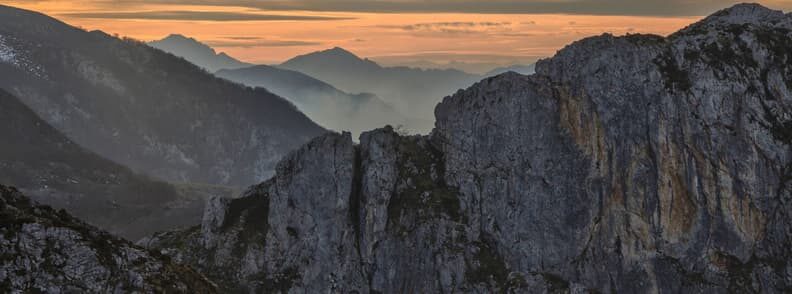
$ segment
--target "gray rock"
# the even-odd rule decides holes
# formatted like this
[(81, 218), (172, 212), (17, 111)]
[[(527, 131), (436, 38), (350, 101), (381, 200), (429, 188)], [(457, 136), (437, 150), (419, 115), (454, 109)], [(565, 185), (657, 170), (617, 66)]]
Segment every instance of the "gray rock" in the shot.
[(167, 257), (154, 253), (92, 227), (70, 216), (62, 210), (58, 211), (31, 201), (13, 188), (0, 186), (0, 254), (0, 292), (7, 293), (216, 293), (215, 285), (200, 274), (184, 266), (173, 263)]

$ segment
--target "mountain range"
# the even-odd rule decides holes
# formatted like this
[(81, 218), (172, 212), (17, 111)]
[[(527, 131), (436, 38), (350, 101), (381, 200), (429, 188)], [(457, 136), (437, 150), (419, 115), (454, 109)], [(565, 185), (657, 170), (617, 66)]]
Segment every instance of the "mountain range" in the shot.
[(265, 90), (248, 88), (216, 77), (187, 61), (134, 40), (114, 38), (100, 31), (87, 32), (41, 14), (0, 5), (0, 81), (0, 87), (17, 97), (40, 117), (76, 143), (102, 156), (132, 169), (167, 181), (217, 184), (243, 187), (271, 176), (275, 163), (290, 150), (326, 131), (302, 113), (290, 102)]
[(372, 127), (391, 125), (398, 125), (411, 126), (419, 121), (423, 128), (428, 122), (406, 117), (375, 95), (367, 93), (355, 94), (345, 93), (326, 83), (299, 72), (266, 65), (259, 65), (240, 69), (222, 70), (215, 73), (216, 76), (247, 85), (264, 88), (280, 96), (285, 97), (295, 104), (298, 108), (312, 119), (324, 127), (338, 131), (350, 131), (356, 136)]
[[(358, 93), (362, 92), (373, 93), (380, 97), (386, 102), (392, 105), (399, 111), (410, 117), (431, 121), (435, 105), (446, 95), (468, 86), (479, 80), (480, 76), (451, 69), (442, 70), (434, 69), (421, 69), (405, 67), (383, 67), (370, 60), (361, 58), (342, 48), (336, 47), (331, 49), (312, 53), (295, 57), (279, 65), (277, 67), (298, 71), (328, 83), (346, 92)], [(414, 126), (413, 131), (424, 133), (432, 129), (432, 124)]]
[(482, 75), (471, 74), (455, 69), (423, 69), (407, 67), (384, 67), (371, 60), (362, 58), (340, 47), (295, 57), (277, 66), (262, 65), (247, 67), (238, 66), (244, 63), (225, 55), (219, 55), (207, 45), (191, 38), (173, 34), (163, 39), (149, 44), (183, 58), (207, 69), (218, 68), (210, 65), (227, 64), (227, 68), (214, 72), (217, 76), (253, 87), (262, 87), (293, 102), (310, 117), (325, 127), (339, 131), (350, 131), (356, 136), (363, 131), (387, 125), (400, 125), (406, 130), (418, 133), (428, 133), (434, 125), (432, 121), (434, 106), (439, 102), (438, 98), (468, 86), (481, 79), (512, 71), (522, 74), (533, 74), (535, 65), (514, 65), (495, 69)]
[(436, 128), (428, 136), (403, 136), (390, 127), (364, 133), (356, 145), (349, 134), (327, 134), (311, 141), (279, 162), (275, 177), (249, 189), (241, 198), (210, 200), (200, 226), (156, 235), (141, 242), (203, 272), (226, 291), (409, 293), (461, 292), (466, 293), (786, 293), (792, 289), (789, 271), (792, 266), (792, 185), (788, 168), (792, 165), (792, 44), (792, 15), (753, 4), (742, 4), (720, 12), (667, 37), (653, 35), (597, 36), (572, 43), (551, 58), (538, 62), (535, 75), (504, 74), (489, 78), (442, 100), (436, 109)]
[(524, 75), (530, 75), (535, 73), (535, 63), (530, 65), (514, 65), (503, 67), (496, 68), (484, 74), (484, 77), (492, 77), (509, 72), (513, 72)]
[(78, 217), (113, 233), (131, 240), (135, 240), (158, 231), (192, 226), (200, 222), (205, 200), (210, 196), (233, 196), (234, 191), (226, 188), (184, 184), (176, 185), (155, 180), (147, 176), (134, 173), (129, 169), (95, 154), (74, 143), (44, 121), (17, 99), (0, 89), (0, 132), (8, 141), (0, 146), (0, 183), (12, 184), (35, 200), (57, 208), (63, 208)]
[[(269, 156), (278, 153), (260, 143), (306, 135), (307, 142), (285, 154), (274, 166), (274, 176), (249, 187), (236, 198), (210, 196), (199, 225), (150, 235), (133, 245), (78, 220), (66, 213), (31, 201), (16, 189), (0, 185), (0, 292), (355, 293), (792, 293), (792, 64), (792, 15), (754, 4), (740, 4), (718, 12), (669, 36), (604, 34), (574, 42), (550, 58), (539, 61), (532, 76), (509, 72), (480, 80), (446, 97), (434, 108), (435, 128), (427, 135), (407, 135), (390, 126), (362, 133), (357, 143), (350, 133), (327, 132), (309, 120), (287, 101), (261, 88), (252, 89), (215, 77), (187, 61), (141, 43), (77, 30), (32, 12), (0, 7), (0, 88), (1, 115), (13, 145), (0, 147), (2, 178), (28, 185), (25, 194), (47, 184), (71, 194), (73, 181), (86, 181), (110, 193), (125, 193), (107, 185), (115, 178), (152, 191), (165, 191), (172, 185), (149, 180), (102, 157), (100, 145), (81, 143), (78, 130), (63, 122), (82, 116), (86, 127), (118, 126), (135, 121), (136, 130), (164, 141), (182, 142), (178, 149), (223, 147)], [(420, 84), (428, 88), (405, 90), (404, 95), (441, 90), (413, 78), (429, 71), (383, 67), (338, 48), (293, 59), (286, 66), (352, 93), (351, 86), (378, 88), (377, 95), (390, 102), (383, 89)], [(245, 168), (263, 166), (256, 156), (217, 153), (200, 161), (202, 171), (214, 161), (233, 161), (224, 165), (241, 182), (262, 177)], [(162, 203), (145, 193), (121, 198), (105, 197), (121, 204)], [(141, 144), (118, 144), (113, 147), (138, 155)], [(103, 99), (82, 100), (97, 90)], [(257, 137), (266, 130), (283, 136)], [(351, 79), (366, 76), (370, 86)], [(177, 141), (184, 134), (202, 139)], [(57, 199), (56, 191), (40, 200)], [(350, 74), (338, 74), (345, 63)]]

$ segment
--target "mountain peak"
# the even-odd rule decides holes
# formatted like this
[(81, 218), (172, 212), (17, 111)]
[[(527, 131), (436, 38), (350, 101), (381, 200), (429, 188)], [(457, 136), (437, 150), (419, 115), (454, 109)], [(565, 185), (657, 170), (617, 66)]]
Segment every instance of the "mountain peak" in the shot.
[(221, 69), (231, 69), (249, 66), (249, 64), (240, 61), (224, 53), (219, 53), (208, 45), (197, 40), (197, 39), (179, 34), (173, 33), (160, 40), (149, 42), (148, 44), (153, 47), (173, 54), (182, 57), (191, 62), (211, 72), (214, 72)]
[(355, 54), (341, 47), (340, 47), (337, 46), (330, 49), (329, 49), (322, 52), (334, 54), (350, 55), (355, 57), (358, 58)]
[(309, 57), (326, 58), (330, 58), (349, 61), (363, 61), (363, 59), (353, 53), (352, 52), (341, 47), (336, 47), (329, 49), (315, 52), (304, 55), (297, 57)]
[(155, 41), (150, 42), (150, 44), (167, 44), (176, 45), (176, 44), (193, 46), (211, 49), (214, 52), (212, 48), (194, 38), (188, 37), (184, 35), (180, 34), (172, 33), (162, 39)]
[(751, 24), (768, 23), (776, 21), (785, 17), (785, 15), (782, 11), (774, 10), (757, 3), (744, 3), (735, 5), (729, 8), (724, 9), (717, 12), (703, 20), (702, 23), (713, 24)]
[(191, 39), (193, 38), (189, 38), (181, 34), (176, 33), (172, 33), (163, 39)]
[(334, 47), (330, 49), (318, 51), (295, 57), (281, 64), (282, 67), (292, 69), (300, 68), (305, 65), (332, 66), (341, 66), (349, 68), (355, 68), (367, 70), (371, 70), (380, 69), (379, 65), (367, 59), (364, 59), (345, 49), (340, 47)]

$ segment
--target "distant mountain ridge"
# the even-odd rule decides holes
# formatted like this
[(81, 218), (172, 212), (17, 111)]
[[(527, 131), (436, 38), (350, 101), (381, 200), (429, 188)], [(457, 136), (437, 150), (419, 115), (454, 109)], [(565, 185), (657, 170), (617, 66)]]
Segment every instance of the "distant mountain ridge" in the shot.
[[(329, 49), (297, 56), (277, 66), (260, 65), (233, 69), (225, 69), (214, 72), (217, 76), (250, 86), (262, 87), (290, 100), (323, 126), (339, 131), (350, 131), (356, 136), (365, 130), (389, 125), (399, 125), (409, 131), (423, 133), (429, 132), (433, 126), (432, 118), (434, 107), (440, 98), (481, 79), (512, 71), (522, 74), (532, 74), (534, 65), (516, 65), (495, 69), (483, 75), (472, 74), (452, 68), (442, 69), (425, 69), (403, 66), (385, 67), (369, 59), (360, 57), (340, 46)], [(160, 46), (156, 41), (149, 44), (186, 59), (198, 65), (205, 64), (207, 58), (190, 53), (188, 47), (203, 48), (204, 56), (212, 56), (215, 50), (196, 40), (173, 33), (169, 38), (191, 46)], [(371, 95), (348, 93), (372, 93), (377, 99), (371, 99)]]
[(120, 40), (98, 31), (86, 32), (38, 13), (0, 5), (0, 86), (19, 98), (39, 116), (78, 144), (107, 158), (141, 172), (174, 182), (193, 182), (239, 186), (246, 186), (272, 175), (275, 163), (290, 150), (326, 131), (312, 121), (286, 100), (262, 89), (252, 89), (217, 78), (189, 62), (135, 40)]
[(233, 191), (228, 189), (193, 186), (176, 186), (134, 173), (127, 168), (103, 158), (75, 144), (40, 118), (15, 97), (0, 89), (0, 133), (6, 142), (0, 145), (0, 184), (13, 185), (23, 191), (30, 197), (42, 203), (67, 210), (73, 215), (120, 236), (134, 240), (160, 230), (191, 226), (199, 223), (205, 199), (211, 196), (233, 196)]
[(497, 68), (484, 74), (484, 77), (492, 77), (509, 72), (513, 72), (524, 75), (530, 75), (535, 73), (535, 69), (536, 65), (534, 63), (529, 65), (515, 65), (504, 67)]
[(235, 59), (224, 53), (218, 53), (212, 48), (194, 39), (178, 34), (171, 34), (163, 39), (155, 41), (149, 42), (148, 45), (161, 50), (172, 53), (189, 61), (205, 69), (210, 72), (215, 72), (222, 69), (234, 69), (246, 67), (253, 65)]
[(338, 131), (351, 131), (356, 137), (363, 131), (373, 127), (381, 127), (387, 125), (412, 125), (413, 120), (402, 115), (391, 106), (375, 95), (366, 93), (358, 94), (347, 94), (326, 83), (299, 72), (265, 65), (256, 66), (232, 70), (220, 70), (215, 74), (219, 77), (224, 78), (250, 86), (262, 87), (278, 95), (289, 99), (311, 118), (324, 127)]
[[(468, 86), (479, 80), (480, 76), (452, 69), (421, 69), (405, 67), (383, 67), (368, 59), (363, 59), (340, 47), (336, 47), (331, 49), (298, 56), (283, 63), (277, 67), (298, 71), (328, 83), (344, 91), (353, 93), (366, 92), (375, 94), (407, 116), (419, 118), (428, 121), (432, 121), (434, 108), (441, 98), (460, 89)], [(414, 127), (417, 132), (428, 132), (433, 127), (432, 123)]]

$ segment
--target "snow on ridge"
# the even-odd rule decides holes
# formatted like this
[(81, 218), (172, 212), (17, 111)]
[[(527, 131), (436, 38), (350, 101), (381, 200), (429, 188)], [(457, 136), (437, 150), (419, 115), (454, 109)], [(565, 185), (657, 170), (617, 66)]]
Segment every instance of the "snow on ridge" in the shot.
[(0, 62), (13, 64), (11, 65), (19, 66), (19, 63), (17, 59), (17, 55), (13, 48), (6, 44), (5, 36), (0, 35)]
[(11, 46), (12, 39), (6, 36), (0, 34), (0, 63), (6, 63), (23, 70), (30, 74), (40, 78), (47, 79), (47, 75), (43, 67), (33, 62), (28, 58), (25, 57), (25, 52)]

